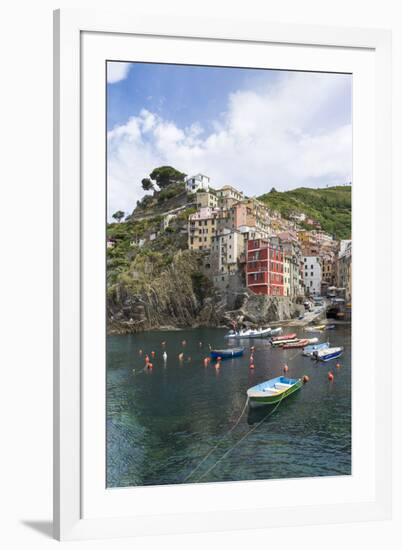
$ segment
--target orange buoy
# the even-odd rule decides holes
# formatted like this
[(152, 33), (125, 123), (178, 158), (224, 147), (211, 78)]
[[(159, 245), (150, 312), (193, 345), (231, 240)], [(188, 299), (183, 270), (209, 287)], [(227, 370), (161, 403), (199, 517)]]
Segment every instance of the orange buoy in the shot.
[(149, 369), (152, 369), (153, 368), (153, 364), (149, 362), (147, 365), (148, 370)]
[(250, 369), (254, 369), (255, 367), (254, 363), (252, 361), (249, 366)]
[(222, 359), (219, 355), (217, 358), (217, 362), (220, 362)]
[(334, 380), (334, 376), (332, 372), (328, 372), (328, 380), (332, 382)]
[(204, 359), (204, 365), (205, 367), (208, 366), (209, 362), (208, 357), (207, 357), (205, 358)]
[(150, 360), (148, 354), (145, 356), (145, 363), (148, 364)]
[(341, 368), (341, 364), (339, 363), (337, 363), (336, 366), (336, 368), (339, 368), (337, 369)]
[(305, 383), (309, 382), (309, 377), (306, 375), (304, 375), (302, 381), (303, 379), (303, 383)]
[(288, 372), (289, 368), (286, 364), (285, 364), (283, 368), (283, 370), (285, 373)]
[(255, 349), (255, 347), (254, 346), (250, 346), (250, 350), (253, 352)]
[(156, 352), (152, 351), (151, 352), (152, 357), (155, 357), (155, 353)]
[(215, 363), (215, 368), (218, 369), (222, 366), (221, 365), (220, 361), (217, 361), (216, 365)]
[(183, 359), (184, 354), (182, 352), (180, 353), (179, 353), (178, 357), (181, 362)]

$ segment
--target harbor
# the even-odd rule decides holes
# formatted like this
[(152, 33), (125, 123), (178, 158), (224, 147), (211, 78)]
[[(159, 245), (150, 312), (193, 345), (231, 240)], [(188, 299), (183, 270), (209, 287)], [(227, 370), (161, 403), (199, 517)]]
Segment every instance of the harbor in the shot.
[[(328, 342), (331, 349), (343, 348), (340, 358), (321, 361), (303, 353), (303, 348), (272, 346), (270, 337), (227, 339), (228, 329), (205, 328), (171, 331), (151, 331), (138, 335), (109, 335), (107, 342), (107, 487), (186, 483), (351, 475), (351, 337), (350, 324), (344, 323), (313, 334), (301, 326), (283, 329), (294, 334), (297, 341), (316, 339), (319, 344)], [(307, 381), (284, 399), (277, 399), (274, 412), (265, 407), (248, 407), (247, 390), (264, 382), (284, 376), (288, 379)], [(231, 349), (244, 350), (234, 357), (224, 358), (211, 354), (211, 350)]]

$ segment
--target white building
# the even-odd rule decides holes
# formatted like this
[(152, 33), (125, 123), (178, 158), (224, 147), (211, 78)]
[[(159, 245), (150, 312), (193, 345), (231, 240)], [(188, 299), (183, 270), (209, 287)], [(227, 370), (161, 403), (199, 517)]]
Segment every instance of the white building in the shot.
[(322, 270), (321, 265), (320, 258), (316, 256), (303, 256), (304, 282), (306, 294), (311, 295), (320, 295), (321, 293)]
[(245, 251), (244, 238), (243, 234), (236, 230), (224, 229), (221, 234), (215, 235), (212, 239), (210, 260), (211, 258), (211, 270), (214, 277), (214, 281), (217, 286), (222, 286), (222, 283), (227, 283), (229, 275), (236, 275), (238, 272), (238, 263)]
[(187, 192), (191, 193), (195, 193), (199, 190), (204, 191), (209, 191), (210, 178), (209, 177), (199, 173), (186, 179), (186, 188)]

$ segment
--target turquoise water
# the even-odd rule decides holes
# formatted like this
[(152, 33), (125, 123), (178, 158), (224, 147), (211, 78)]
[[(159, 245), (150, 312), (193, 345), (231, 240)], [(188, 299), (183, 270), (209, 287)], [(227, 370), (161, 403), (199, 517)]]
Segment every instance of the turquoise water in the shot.
[[(204, 482), (345, 475), (351, 474), (351, 334), (349, 325), (343, 325), (320, 336), (320, 340), (346, 347), (340, 360), (341, 368), (336, 368), (336, 360), (326, 363), (318, 363), (301, 355), (298, 350), (271, 349), (267, 340), (241, 341), (247, 349), (243, 357), (223, 361), (219, 371), (211, 364), (205, 367), (203, 359), (208, 356), (208, 344), (220, 348), (226, 345), (223, 337), (226, 331), (219, 329), (198, 329), (168, 332), (157, 331), (134, 335), (109, 336), (107, 342), (107, 487), (184, 483), (185, 479), (215, 444), (221, 442), (218, 447), (187, 482), (197, 482), (222, 455), (262, 420), (270, 409), (247, 410), (234, 430), (224, 437), (237, 420), (246, 402), (246, 390), (257, 383), (283, 374), (283, 364), (288, 363), (290, 377), (309, 376), (310, 380), (302, 389), (283, 401), (275, 412), (270, 416), (200, 481)], [(249, 370), (250, 345), (255, 345), (255, 370)], [(149, 354), (153, 368), (144, 370), (145, 353)], [(334, 374), (334, 382), (329, 382), (327, 376), (330, 369)], [(164, 350), (169, 354), (166, 363), (161, 356)], [(304, 331), (291, 328), (289, 331), (305, 335)], [(177, 356), (181, 351), (184, 355), (181, 362)], [(317, 336), (310, 333), (306, 337)]]

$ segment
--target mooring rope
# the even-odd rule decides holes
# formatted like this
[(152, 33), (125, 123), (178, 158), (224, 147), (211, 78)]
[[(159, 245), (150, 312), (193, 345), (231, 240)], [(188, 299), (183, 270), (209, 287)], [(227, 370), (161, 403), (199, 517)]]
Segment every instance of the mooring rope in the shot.
[[(242, 411), (235, 424), (231, 427), (229, 431), (224, 434), (215, 446), (210, 449), (210, 450), (205, 456), (191, 472), (184, 478), (183, 482), (185, 482), (192, 477), (192, 476), (209, 457), (220, 445), (225, 438), (236, 428), (244, 414), (246, 410), (249, 400), (248, 396)], [(270, 416), (276, 411), (285, 396), (283, 395), (280, 400), (274, 408), (255, 426), (246, 434), (239, 440), (227, 451), (224, 454), (218, 461), (196, 480), (199, 481), (215, 468), (219, 462), (220, 462), (236, 447), (254, 431)], [(288, 361), (288, 362), (292, 361), (295, 357), (301, 353), (299, 349)]]
[(212, 447), (208, 453), (205, 456), (191, 472), (184, 478), (183, 482), (187, 481), (199, 468), (209, 457), (220, 445), (225, 438), (236, 428), (244, 414), (248, 406), (249, 398), (247, 397), (245, 404), (240, 414), (235, 423), (220, 439), (216, 445)]
[(274, 408), (274, 409), (268, 412), (263, 418), (263, 419), (252, 428), (230, 448), (203, 474), (195, 481), (199, 482), (207, 475), (227, 456), (243, 441), (261, 425), (263, 424), (265, 420), (273, 414), (277, 409), (281, 403), (285, 395), (285, 391), (280, 400)]

